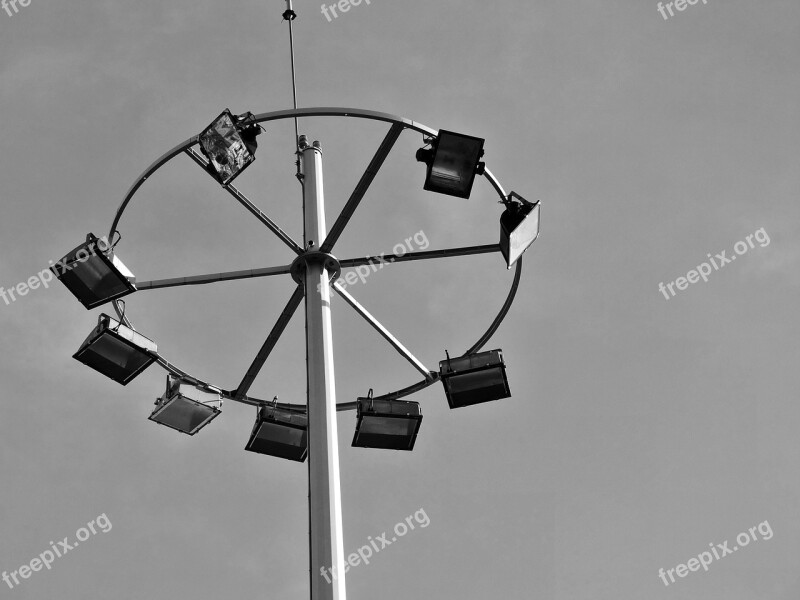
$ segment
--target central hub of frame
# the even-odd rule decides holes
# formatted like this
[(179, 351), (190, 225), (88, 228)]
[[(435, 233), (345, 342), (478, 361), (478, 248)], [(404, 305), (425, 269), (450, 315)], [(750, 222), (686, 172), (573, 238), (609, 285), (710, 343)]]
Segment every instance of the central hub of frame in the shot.
[(330, 280), (333, 281), (339, 278), (341, 271), (341, 267), (338, 259), (329, 253), (324, 252), (317, 250), (310, 250), (298, 256), (292, 263), (290, 267), (290, 273), (295, 282), (299, 284), (304, 283), (304, 275), (308, 264), (322, 264), (327, 271), (332, 274)]

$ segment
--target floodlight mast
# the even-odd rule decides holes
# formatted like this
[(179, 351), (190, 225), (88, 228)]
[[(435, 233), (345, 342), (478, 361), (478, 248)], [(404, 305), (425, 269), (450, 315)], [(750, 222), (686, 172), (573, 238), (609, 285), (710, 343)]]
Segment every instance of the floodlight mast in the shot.
[[(297, 138), (299, 178), (303, 191), (304, 240), (297, 243), (231, 183), (221, 186), (296, 254), (292, 264), (236, 271), (136, 282), (137, 291), (289, 274), (298, 285), (238, 388), (226, 389), (190, 375), (154, 351), (155, 360), (170, 374), (202, 390), (233, 401), (262, 408), (267, 402), (248, 396), (249, 389), (301, 301), (305, 298), (308, 396), (306, 406), (289, 404), (276, 406), (292, 411), (307, 412), (308, 418), (310, 584), (311, 600), (346, 600), (342, 515), (337, 427), (337, 411), (357, 410), (358, 401), (337, 404), (335, 392), (330, 299), (332, 287), (363, 318), (424, 376), (423, 381), (374, 398), (375, 402), (401, 399), (442, 380), (439, 371), (429, 371), (413, 354), (349, 293), (330, 281), (337, 279), (342, 269), (374, 264), (435, 259), (501, 252), (501, 244), (496, 244), (411, 252), (400, 255), (377, 255), (339, 260), (330, 254), (401, 132), (407, 129), (427, 137), (436, 136), (436, 131), (420, 123), (394, 115), (363, 109), (336, 107), (313, 107), (264, 113), (253, 116), (253, 123), (264, 123), (286, 119), (321, 117), (355, 118), (391, 124), (389, 130), (338, 217), (327, 232), (323, 187), (322, 152), (317, 141), (309, 145), (304, 135)], [(154, 161), (135, 181), (124, 197), (115, 215), (109, 235), (112, 240), (124, 212), (138, 190), (157, 170), (181, 154), (185, 154), (206, 172), (209, 163), (192, 148), (199, 142), (197, 134), (179, 144)], [(520, 282), (522, 257), (516, 261), (514, 280), (503, 307), (486, 332), (463, 356), (476, 354), (495, 332), (509, 311)], [(489, 169), (482, 173), (498, 195), (501, 203), (506, 204), (510, 199)], [(119, 299), (113, 299), (112, 304), (120, 323), (135, 331)]]
[(336, 268), (331, 263), (333, 258), (312, 250), (326, 238), (323, 183), (322, 154), (318, 141), (309, 147), (305, 136), (300, 136), (299, 143), (302, 165), (303, 205), (306, 254), (304, 281), (305, 285), (308, 403), (309, 516), (310, 532), (310, 575), (312, 600), (346, 600), (337, 421), (337, 407), (335, 389), (330, 301), (331, 290), (330, 279)]

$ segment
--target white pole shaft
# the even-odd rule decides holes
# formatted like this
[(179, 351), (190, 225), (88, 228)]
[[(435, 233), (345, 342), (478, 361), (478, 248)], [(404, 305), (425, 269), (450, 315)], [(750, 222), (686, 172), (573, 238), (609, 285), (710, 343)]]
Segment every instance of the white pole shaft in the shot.
[[(309, 484), (311, 600), (346, 600), (337, 423), (330, 303), (330, 275), (322, 262), (313, 262), (307, 265), (305, 277), (309, 438)], [(321, 246), (326, 234), (321, 150), (313, 145), (302, 149), (305, 235), (306, 247), (312, 241), (315, 249)]]

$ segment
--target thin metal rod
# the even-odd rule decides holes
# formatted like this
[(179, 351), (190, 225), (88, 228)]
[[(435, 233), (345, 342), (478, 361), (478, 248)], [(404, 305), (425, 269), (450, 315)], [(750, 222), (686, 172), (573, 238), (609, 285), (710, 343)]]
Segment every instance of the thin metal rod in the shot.
[(235, 398), (238, 399), (245, 397), (286, 327), (303, 299), (304, 293), (302, 285), (298, 285), (258, 353), (244, 377), (234, 393)]
[[(289, 29), (291, 62), (293, 97), (293, 106), (296, 110), (298, 106), (297, 99), (296, 78), (295, 63), (295, 59), (293, 39), (293, 32), (292, 19), (289, 19)], [(296, 146), (299, 151), (299, 135), (298, 120), (296, 116), (294, 119)]]
[(321, 252), (330, 252), (339, 238), (367, 191), (399, 136), (405, 128), (401, 125), (396, 123), (391, 126), (385, 137), (334, 224), (331, 228), (321, 248)]
[(197, 285), (216, 282), (278, 275), (290, 273), (290, 265), (283, 266), (215, 273), (211, 274), (146, 281), (136, 283), (137, 291), (191, 285)]
[[(302, 254), (303, 250), (299, 245), (240, 191), (231, 184), (222, 187), (227, 191), (238, 201), (252, 214), (272, 231), (276, 235), (290, 248), (297, 254)], [(204, 158), (191, 148), (187, 148), (184, 152), (188, 155), (200, 166), (205, 170), (208, 163)]]
[(365, 265), (371, 265), (377, 263), (388, 263), (451, 257), (473, 255), (491, 253), (500, 251), (499, 244), (485, 245), (427, 251), (412, 252), (401, 255), (393, 254), (388, 255), (384, 254), (362, 258), (346, 259), (339, 261), (342, 268), (349, 267), (355, 267)]
[(390, 332), (374, 317), (350, 294), (339, 284), (334, 282), (333, 286), (337, 293), (377, 331), (383, 337), (407, 360), (421, 373), (429, 380), (432, 380), (435, 374), (428, 369)]

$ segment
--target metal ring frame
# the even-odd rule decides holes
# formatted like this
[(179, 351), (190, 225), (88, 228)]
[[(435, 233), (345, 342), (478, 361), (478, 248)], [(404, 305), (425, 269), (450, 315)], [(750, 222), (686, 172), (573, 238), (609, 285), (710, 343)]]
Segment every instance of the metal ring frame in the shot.
[[(352, 117), (391, 123), (390, 129), (324, 242), (314, 253), (329, 253), (348, 222), (402, 131), (408, 129), (418, 132), (427, 137), (438, 137), (438, 132), (422, 124), (391, 114), (352, 108), (319, 107), (285, 110), (255, 115), (255, 123), (302, 117)], [(272, 405), (273, 401), (266, 401), (246, 396), (247, 392), (304, 296), (303, 286), (299, 284), (239, 387), (233, 390), (227, 390), (192, 376), (168, 361), (158, 353), (157, 362), (172, 375), (198, 388), (218, 394), (223, 398), (255, 406)], [(334, 282), (333, 287), (341, 297), (358, 312), (425, 376), (422, 381), (402, 389), (379, 396), (374, 399), (395, 399), (404, 397), (426, 388), (441, 379), (438, 372), (428, 370), (412, 355), (344, 289)], [(137, 283), (137, 290), (200, 284), (291, 273), (292, 264), (276, 267), (167, 279)], [(117, 211), (109, 233), (111, 240), (126, 208), (137, 191), (150, 176), (179, 154), (186, 154), (204, 169), (207, 164), (206, 160), (191, 148), (198, 143), (198, 134), (171, 149), (150, 165), (137, 179), (128, 191)], [(499, 244), (408, 253), (403, 255), (383, 255), (337, 261), (341, 267), (352, 267), (380, 262), (398, 262), (488, 253), (500, 251)], [(228, 192), (298, 255), (294, 261), (308, 253), (233, 185), (222, 186)], [(486, 332), (463, 355), (477, 353), (495, 332), (509, 311), (517, 291), (521, 277), (522, 257), (517, 260), (514, 278), (508, 295), (500, 311)], [(488, 168), (483, 173), (503, 202), (507, 201), (506, 192)], [(119, 299), (112, 303), (120, 321), (133, 329), (133, 325), (124, 313)], [(278, 403), (281, 408), (306, 412), (306, 405)], [(337, 411), (354, 410), (358, 402), (337, 403)]]

